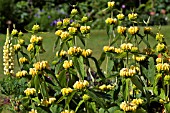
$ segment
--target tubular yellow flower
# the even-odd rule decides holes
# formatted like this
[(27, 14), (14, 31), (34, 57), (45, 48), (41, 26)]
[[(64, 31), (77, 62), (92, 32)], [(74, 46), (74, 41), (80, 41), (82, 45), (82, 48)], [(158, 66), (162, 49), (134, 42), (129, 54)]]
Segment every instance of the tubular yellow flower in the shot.
[(123, 15), (125, 14), (120, 13), (122, 14), (118, 14), (117, 16), (118, 20), (123, 20), (125, 16)]
[(11, 35), (16, 36), (18, 32), (16, 29), (13, 29)]
[(64, 32), (62, 32), (60, 36), (62, 40), (66, 39), (70, 37), (70, 34), (66, 31)]
[(133, 27), (131, 26), (128, 30), (128, 32), (132, 35), (134, 35), (138, 33), (139, 31), (139, 27), (135, 26)]
[(124, 101), (124, 103), (123, 101), (120, 105), (120, 109), (122, 109), (124, 111), (135, 111), (136, 110), (138, 106), (137, 105), (132, 103), (128, 103)]
[(73, 66), (72, 60), (68, 61), (69, 60), (65, 60), (63, 64), (63, 66), (66, 70), (67, 69)]
[(80, 24), (75, 22), (72, 22), (70, 26), (73, 27), (77, 28), (80, 27)]
[(34, 45), (33, 44), (29, 44), (27, 48), (28, 51), (32, 51), (34, 49)]
[(123, 53), (123, 50), (120, 48), (115, 48), (115, 52), (119, 54)]
[(76, 15), (78, 12), (78, 10), (74, 8), (73, 10), (72, 8), (71, 15)]
[(79, 47), (70, 47), (67, 53), (70, 55), (76, 55), (74, 56), (78, 55), (81, 55), (82, 53), (82, 49)]
[(83, 16), (81, 20), (83, 22), (87, 22), (88, 21), (88, 17), (84, 16)]
[(150, 34), (150, 33), (152, 29), (151, 27), (144, 27), (144, 33), (146, 34)]
[(16, 44), (15, 46), (14, 44), (14, 49), (15, 51), (19, 51), (21, 47), (21, 45), (20, 44)]
[(24, 34), (20, 31), (18, 34), (19, 37), (22, 37), (23, 35)]
[(117, 19), (116, 18), (112, 19), (114, 18), (108, 18), (105, 20), (106, 24), (113, 25), (111, 24), (116, 24), (117, 23)]
[(120, 26), (117, 27), (117, 32), (120, 34), (124, 34), (126, 31), (126, 27)]
[(84, 94), (82, 98), (83, 98), (84, 101), (86, 101), (90, 99), (90, 96), (86, 94)]
[(47, 61), (43, 61), (41, 62), (37, 62), (33, 64), (33, 66), (35, 69), (40, 71), (44, 69), (47, 69), (48, 67), (49, 66)]
[(27, 61), (29, 60), (24, 57), (22, 57), (18, 59), (20, 60), (19, 61), (21, 64), (29, 62)]
[(40, 28), (40, 26), (38, 25), (33, 25), (32, 30), (33, 31), (38, 31)]
[(134, 56), (133, 54), (132, 58), (137, 61), (140, 62), (140, 61), (144, 61), (146, 58), (146, 56), (142, 55), (144, 56)]
[(67, 18), (63, 19), (63, 25), (66, 26), (70, 24), (70, 18)]
[(30, 43), (35, 43), (37, 39), (37, 36), (36, 35), (32, 35), (30, 41)]
[(61, 27), (63, 23), (61, 22), (63, 21), (58, 21), (57, 23), (57, 27)]
[(35, 88), (27, 88), (24, 92), (27, 96), (32, 95), (34, 95), (36, 92)]
[(55, 35), (60, 36), (61, 35), (63, 31), (61, 30), (57, 30), (55, 33)]
[(160, 33), (157, 33), (156, 36), (156, 40), (160, 42), (162, 42), (164, 39), (164, 35)]
[(77, 30), (77, 28), (73, 27), (69, 27), (68, 29), (69, 33), (73, 35), (76, 34)]
[(136, 104), (134, 105), (139, 105), (143, 103), (143, 100), (139, 98), (140, 99), (133, 99), (131, 103)]
[(138, 51), (138, 47), (133, 46), (131, 50), (131, 52), (137, 52)]
[(128, 14), (128, 16), (129, 20), (133, 20), (137, 19), (137, 15), (138, 17), (137, 13), (130, 13), (132, 14)]
[(86, 34), (90, 33), (90, 26), (82, 26), (81, 25), (80, 30), (82, 34)]
[(61, 91), (63, 96), (67, 95), (73, 92), (73, 89), (69, 88), (62, 88)]
[(120, 46), (122, 50), (127, 51), (131, 51), (131, 50), (133, 46), (133, 44), (129, 43), (124, 43)]
[(111, 90), (115, 87), (113, 86), (109, 84), (109, 85), (106, 86), (107, 90)]
[(134, 69), (122, 68), (120, 71), (120, 76), (126, 77), (133, 76), (136, 74), (136, 69)]
[(113, 0), (112, 2), (108, 2), (108, 8), (113, 8), (115, 4), (115, 2)]
[(16, 73), (16, 77), (20, 78), (21, 77), (26, 76), (28, 74), (26, 70), (21, 70), (23, 71), (19, 71)]
[(88, 81), (84, 80), (85, 81), (76, 81), (73, 86), (74, 89), (79, 89), (80, 90), (89, 86), (89, 85)]
[(107, 87), (104, 83), (103, 85), (99, 86), (99, 89), (103, 91), (107, 89)]
[(23, 45), (25, 42), (23, 39), (18, 39), (18, 44)]
[(37, 72), (36, 68), (30, 68), (29, 70), (29, 74), (33, 76), (31, 77), (33, 77), (38, 74), (38, 70)]
[(57, 51), (56, 53), (57, 58), (58, 56), (63, 57), (67, 55), (67, 52), (63, 50), (61, 50), (59, 56)]
[(159, 52), (161, 52), (165, 50), (166, 46), (162, 43), (158, 43), (156, 47), (156, 51)]
[(170, 65), (167, 63), (161, 64), (163, 63), (158, 63), (156, 66), (156, 68), (158, 72), (165, 71), (169, 71), (169, 69)]
[(161, 63), (163, 60), (163, 58), (157, 58), (156, 61), (157, 63)]
[(88, 57), (92, 55), (92, 50), (90, 49), (84, 50), (83, 48), (82, 52), (82, 56), (87, 57)]
[(51, 104), (57, 99), (54, 97), (49, 98), (49, 102), (48, 100), (49, 104)]
[(38, 113), (37, 110), (33, 109), (32, 108), (30, 112), (29, 110), (29, 113)]

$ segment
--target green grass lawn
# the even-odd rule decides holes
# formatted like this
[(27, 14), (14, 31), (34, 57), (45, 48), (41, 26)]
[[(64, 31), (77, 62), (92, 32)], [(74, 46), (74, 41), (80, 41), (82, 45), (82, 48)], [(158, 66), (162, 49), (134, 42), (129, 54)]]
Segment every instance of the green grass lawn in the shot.
[[(107, 36), (106, 31), (107, 30), (93, 30), (90, 35), (90, 37), (87, 41), (87, 47), (85, 48), (89, 48), (93, 50), (93, 56), (97, 58), (99, 58), (102, 51), (104, 45), (108, 45), (109, 39)], [(40, 35), (44, 38), (43, 43), (44, 48), (46, 51), (42, 56), (41, 54), (41, 59), (45, 60), (49, 60), (47, 61), (51, 62), (55, 55), (56, 51), (54, 53), (53, 51), (53, 46), (55, 39), (56, 36), (55, 35), (52, 31), (51, 33), (43, 33)], [(3, 45), (5, 41), (5, 35), (0, 34), (0, 52), (1, 50), (0, 59), (0, 76), (2, 79), (3, 75), (3, 62), (2, 57), (3, 53), (2, 51)], [(170, 42), (170, 31), (169, 33), (170, 26), (162, 26), (161, 31), (167, 39), (166, 40), (168, 45)], [(29, 34), (27, 34), (23, 37), (28, 41), (31, 35)], [(157, 27), (153, 27), (153, 30), (152, 30), (155, 34), (157, 31)], [(155, 43), (152, 38), (150, 38), (150, 43)], [(143, 28), (142, 26), (140, 31), (143, 35)], [(105, 67), (104, 64), (103, 67)]]

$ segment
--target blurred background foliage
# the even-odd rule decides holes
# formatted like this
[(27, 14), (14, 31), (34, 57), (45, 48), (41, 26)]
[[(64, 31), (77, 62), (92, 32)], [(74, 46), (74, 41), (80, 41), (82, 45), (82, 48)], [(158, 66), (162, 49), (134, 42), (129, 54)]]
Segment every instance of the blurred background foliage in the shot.
[[(79, 13), (83, 16), (88, 16), (89, 18), (92, 22), (92, 28), (97, 29), (104, 29), (106, 16), (102, 16), (107, 14), (106, 13), (103, 9), (108, 6), (107, 5), (108, 0), (0, 0), (0, 33), (5, 33), (7, 27), (13, 28), (13, 24), (15, 24), (16, 28), (20, 30), (25, 31), (31, 28), (31, 26), (35, 24), (39, 24), (41, 26), (41, 30), (44, 31), (50, 31), (55, 30), (55, 25), (57, 21), (67, 17), (73, 7), (73, 5), (76, 5), (76, 7), (79, 11)], [(124, 9), (131, 9), (131, 12), (134, 8), (139, 15), (140, 13), (140, 18), (137, 18), (142, 22), (143, 20), (147, 20), (149, 16), (151, 17), (150, 21), (150, 25), (166, 25), (169, 23), (170, 11), (170, 1), (168, 0), (113, 0), (117, 3), (115, 7), (121, 11), (126, 15), (128, 15), (129, 11)], [(116, 10), (113, 15), (115, 16), (119, 13)]]

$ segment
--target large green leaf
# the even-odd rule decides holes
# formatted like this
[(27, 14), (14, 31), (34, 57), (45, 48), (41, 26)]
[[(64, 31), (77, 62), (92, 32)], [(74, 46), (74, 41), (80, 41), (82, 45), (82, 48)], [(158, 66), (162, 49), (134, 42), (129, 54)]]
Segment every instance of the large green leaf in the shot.
[(73, 64), (77, 71), (80, 76), (78, 77), (82, 77), (78, 79), (83, 79), (83, 81), (86, 74), (84, 65), (83, 58), (82, 56), (78, 57), (73, 57)]
[(138, 77), (139, 76), (133, 75), (135, 76), (131, 77), (131, 80), (134, 85), (143, 92), (144, 92), (142, 83), (141, 82)]
[(65, 108), (68, 106), (69, 106), (69, 104), (73, 97), (77, 91), (73, 91), (70, 95), (68, 95), (66, 99)]
[(48, 98), (47, 87), (45, 82), (43, 81), (40, 86), (40, 91), (43, 97), (43, 99), (46, 98), (44, 99)]
[(149, 59), (148, 73), (148, 75), (146, 76), (152, 85), (153, 83), (154, 85), (154, 78), (156, 73), (155, 70), (154, 60), (151, 56)]
[(58, 43), (60, 38), (58, 37), (57, 37), (53, 47), (53, 52), (54, 50), (55, 49), (56, 49)]
[(40, 79), (38, 75), (35, 75), (34, 78), (34, 83), (37, 94), (38, 93), (40, 86), (40, 80), (38, 79)]
[(59, 74), (58, 78), (59, 84), (60, 82), (61, 87), (66, 87), (67, 85), (66, 74), (66, 70), (62, 70)]
[(98, 61), (98, 65), (101, 66), (101, 65), (105, 59), (106, 55), (105, 51), (104, 53), (103, 51)]

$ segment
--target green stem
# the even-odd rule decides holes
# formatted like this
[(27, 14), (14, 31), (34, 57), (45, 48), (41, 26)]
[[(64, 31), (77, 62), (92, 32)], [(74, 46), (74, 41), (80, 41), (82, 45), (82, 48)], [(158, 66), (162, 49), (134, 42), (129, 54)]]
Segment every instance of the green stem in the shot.
[(167, 97), (169, 97), (169, 83), (167, 86)]
[(126, 68), (130, 67), (128, 65), (128, 50), (126, 53), (127, 58), (126, 61)]

